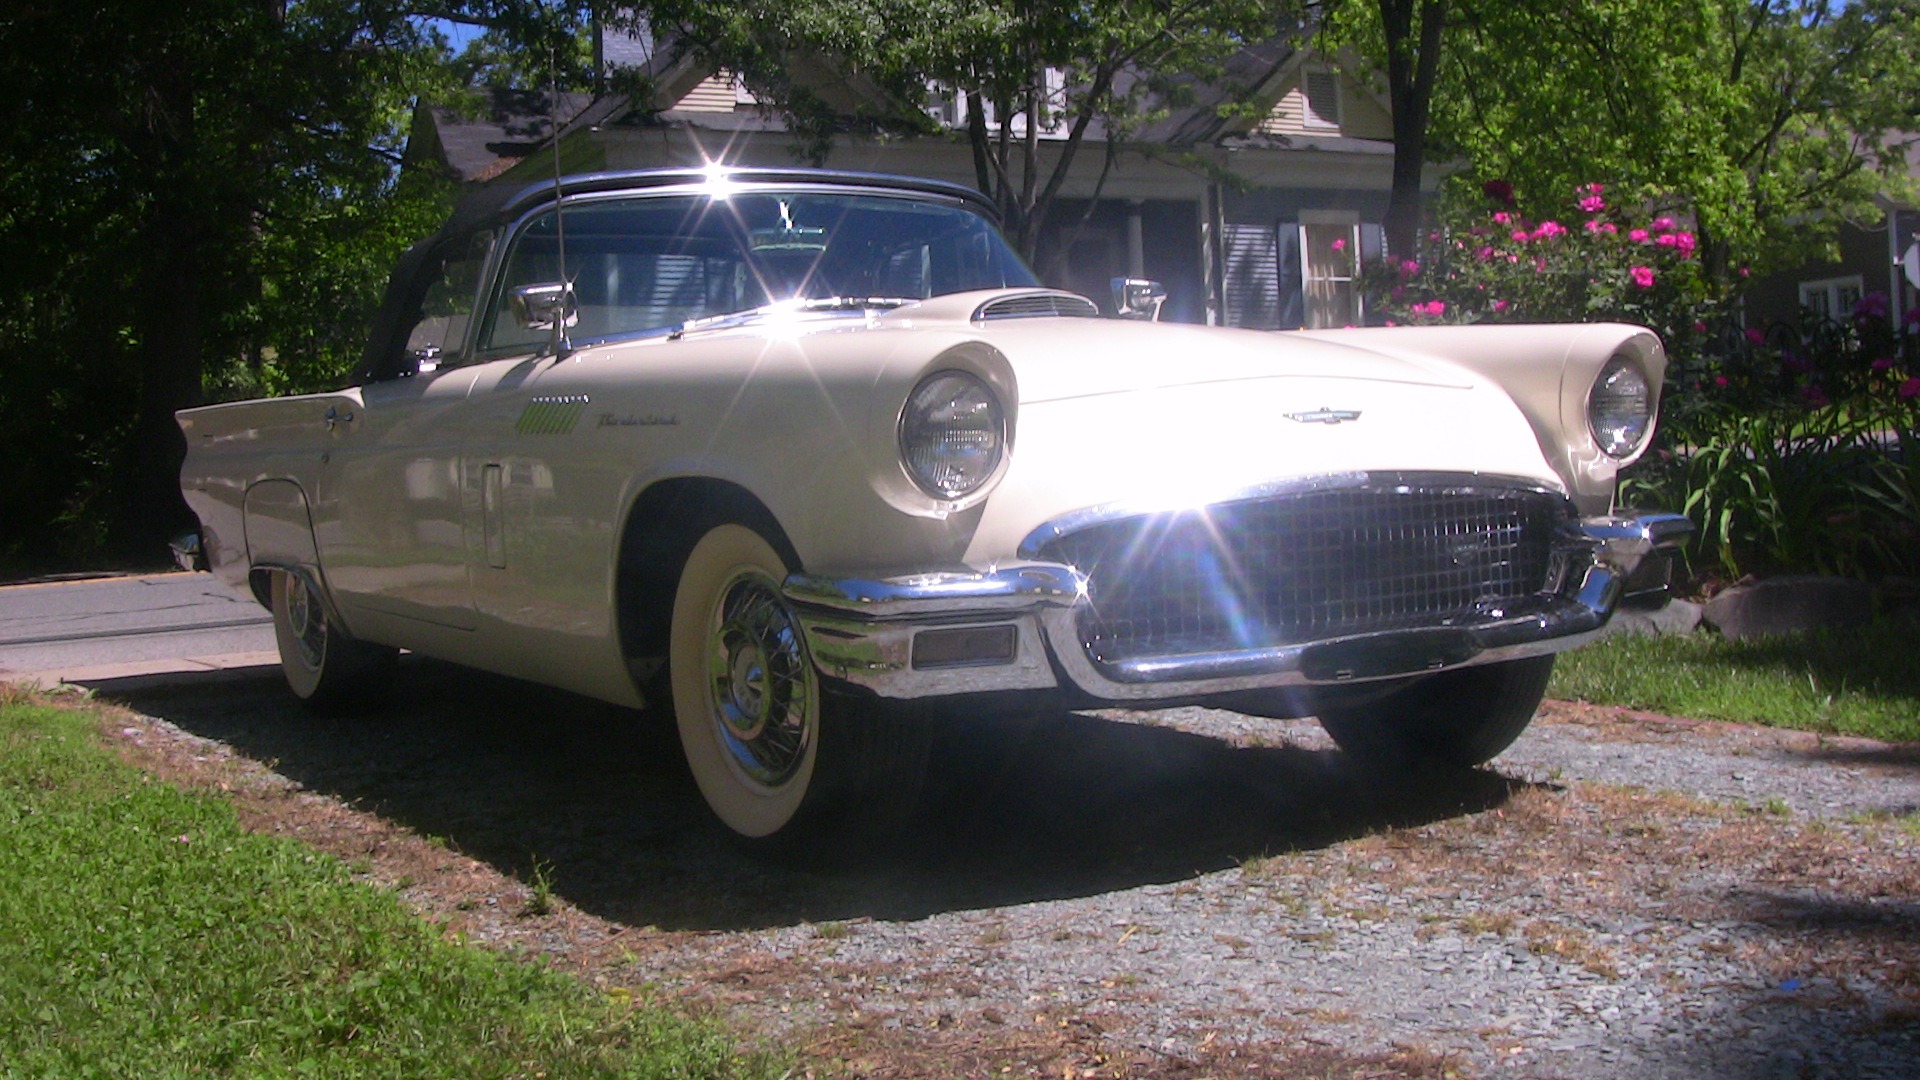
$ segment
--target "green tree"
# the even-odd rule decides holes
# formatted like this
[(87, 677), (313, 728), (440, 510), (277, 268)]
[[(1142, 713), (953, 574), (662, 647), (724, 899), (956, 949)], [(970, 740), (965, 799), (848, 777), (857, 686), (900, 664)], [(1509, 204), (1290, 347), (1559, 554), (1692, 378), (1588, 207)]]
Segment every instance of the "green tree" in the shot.
[(1912, 130), (1920, 88), (1914, 3), (1909, 0), (1601, 0), (1573, 5), (1462, 0), (1456, 4), (1434, 106), (1433, 133), (1437, 143), (1470, 163), (1469, 182), (1498, 178), (1511, 183), (1521, 210), (1544, 215), (1585, 182), (1605, 182), (1615, 200), (1678, 213), (1694, 222), (1705, 265), (1725, 289), (1735, 268), (1807, 257), (1831, 239), (1833, 226), (1849, 217), (1878, 217), (1870, 203), (1906, 170), (1898, 134)]
[(176, 487), (182, 442), (172, 413), (215, 393), (312, 387), (338, 379), (353, 364), (362, 328), (395, 251), (438, 213), (437, 193), (400, 183), (397, 170), (413, 94), (446, 85), (442, 43), (427, 22), (402, 6), (353, 0), (182, 0), (166, 3), (23, 1), (0, 13), (0, 91), (15, 107), (0, 140), (0, 273), (10, 302), (0, 314), (0, 405), (11, 420), (0, 437), (9, 512), (0, 516), (0, 554), (78, 557), (109, 542), (148, 555), (187, 518)]
[(760, 99), (775, 104), (817, 161), (835, 135), (851, 130), (933, 136), (946, 130), (928, 113), (936, 93), (953, 94), (964, 103), (977, 185), (998, 203), (1010, 238), (1031, 257), (1056, 198), (1097, 130), (1105, 151), (1099, 182), (1104, 183), (1117, 149), (1171, 104), (1188, 100), (1196, 82), (1222, 82), (1226, 61), (1245, 43), (1271, 38), (1297, 15), (1297, 6), (1246, 0), (1126, 0), (1097, 4), (1012, 0), (748, 0), (720, 5), (694, 0), (668, 0), (648, 6), (651, 26), (717, 65), (737, 72)]

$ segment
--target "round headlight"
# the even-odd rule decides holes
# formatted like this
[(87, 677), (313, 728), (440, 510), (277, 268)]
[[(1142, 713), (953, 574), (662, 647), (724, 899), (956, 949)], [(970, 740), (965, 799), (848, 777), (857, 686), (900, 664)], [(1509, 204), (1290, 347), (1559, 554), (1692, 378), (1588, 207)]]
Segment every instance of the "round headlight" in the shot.
[(1600, 448), (1612, 457), (1627, 457), (1642, 447), (1652, 427), (1651, 394), (1647, 378), (1638, 364), (1623, 356), (1615, 356), (1605, 365), (1590, 391), (1587, 411), (1591, 431)]
[(933, 374), (922, 381), (908, 398), (900, 423), (900, 444), (903, 463), (916, 484), (929, 494), (942, 499), (958, 499), (979, 489), (995, 473), (1004, 452), (1006, 437), (1004, 411), (988, 385), (972, 375), (951, 370)]

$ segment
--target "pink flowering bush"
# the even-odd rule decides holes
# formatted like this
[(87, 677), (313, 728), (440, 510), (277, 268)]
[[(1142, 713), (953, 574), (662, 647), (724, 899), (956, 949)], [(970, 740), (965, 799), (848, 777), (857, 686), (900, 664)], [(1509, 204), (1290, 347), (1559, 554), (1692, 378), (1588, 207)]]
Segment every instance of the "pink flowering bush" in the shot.
[(1672, 353), (1696, 349), (1717, 311), (1697, 257), (1698, 238), (1671, 216), (1638, 222), (1608, 203), (1604, 184), (1587, 184), (1572, 195), (1565, 215), (1532, 222), (1508, 207), (1495, 180), (1483, 188), (1489, 202), (1448, 213), (1443, 227), (1430, 234), (1422, 250), (1375, 270), (1368, 281), (1377, 295), (1372, 308), (1395, 323), (1621, 321), (1648, 325), (1660, 334)]
[(1649, 326), (1661, 336), (1670, 357), (1657, 445), (1623, 479), (1623, 500), (1634, 504), (1685, 509), (1699, 532), (1690, 552), (1696, 568), (1724, 573), (1823, 572), (1866, 576), (1920, 574), (1920, 315), (1894, 326), (1886, 296), (1869, 295), (1845, 318), (1798, 327), (1733, 329), (1700, 264), (1698, 238), (1684, 222), (1669, 214), (1643, 219), (1608, 201), (1605, 186), (1591, 183), (1571, 193), (1563, 213), (1535, 221), (1512, 209), (1512, 190), (1495, 181), (1482, 188), (1489, 202), (1445, 212), (1422, 248), (1376, 266), (1369, 275), (1372, 309), (1394, 324), (1619, 321)]

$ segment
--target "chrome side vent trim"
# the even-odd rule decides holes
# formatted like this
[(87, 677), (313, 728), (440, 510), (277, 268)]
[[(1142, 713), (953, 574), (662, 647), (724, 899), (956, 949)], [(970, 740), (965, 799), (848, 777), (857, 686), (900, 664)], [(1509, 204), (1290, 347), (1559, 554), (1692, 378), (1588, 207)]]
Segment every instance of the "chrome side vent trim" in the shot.
[(972, 320), (978, 322), (1017, 318), (1054, 317), (1076, 317), (1093, 318), (1099, 316), (1099, 309), (1092, 301), (1073, 293), (1048, 291), (1027, 293), (993, 299), (983, 304), (973, 312)]

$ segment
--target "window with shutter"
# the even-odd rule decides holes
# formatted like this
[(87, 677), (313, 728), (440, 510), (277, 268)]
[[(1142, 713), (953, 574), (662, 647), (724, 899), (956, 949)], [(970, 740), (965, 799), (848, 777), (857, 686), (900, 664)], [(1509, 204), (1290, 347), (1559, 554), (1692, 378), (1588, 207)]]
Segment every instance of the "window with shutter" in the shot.
[(1304, 121), (1306, 127), (1325, 129), (1338, 129), (1340, 125), (1340, 100), (1337, 73), (1324, 69), (1308, 69), (1303, 74), (1303, 88), (1307, 106)]

